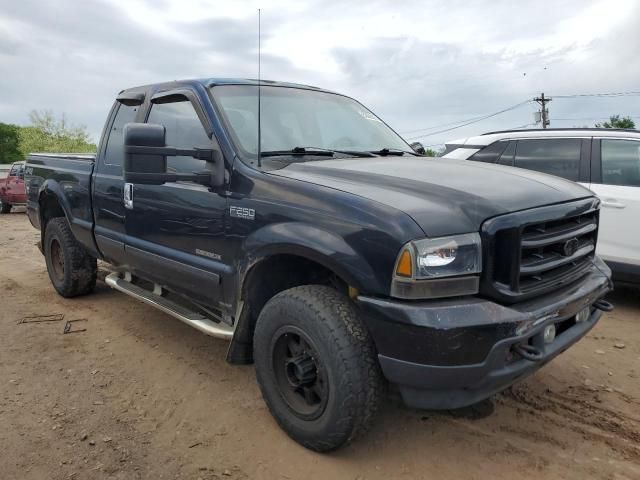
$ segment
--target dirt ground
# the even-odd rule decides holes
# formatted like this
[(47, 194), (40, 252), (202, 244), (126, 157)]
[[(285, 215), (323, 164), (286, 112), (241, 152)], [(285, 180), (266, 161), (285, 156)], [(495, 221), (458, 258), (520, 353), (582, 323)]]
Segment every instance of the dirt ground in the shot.
[[(455, 412), (428, 412), (405, 409), (396, 399), (389, 399), (372, 432), (341, 451), (326, 455), (312, 453), (292, 442), (277, 426), (267, 410), (256, 385), (253, 367), (228, 366), (224, 360), (227, 343), (205, 336), (174, 319), (109, 288), (100, 281), (94, 294), (69, 301), (58, 296), (49, 283), (44, 261), (36, 246), (38, 235), (22, 212), (0, 216), (0, 478), (5, 479), (310, 479), (520, 479), (640, 479), (640, 296), (637, 290), (620, 288), (609, 298), (618, 308), (605, 316), (585, 339), (527, 380), (474, 409)], [(25, 315), (64, 314), (64, 321), (18, 323)], [(73, 325), (87, 330), (63, 335), (65, 320), (86, 319)]]

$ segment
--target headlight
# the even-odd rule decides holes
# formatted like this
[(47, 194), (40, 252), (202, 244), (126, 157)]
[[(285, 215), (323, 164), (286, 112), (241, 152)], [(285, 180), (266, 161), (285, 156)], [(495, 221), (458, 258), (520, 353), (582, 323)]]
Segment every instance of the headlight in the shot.
[(413, 248), (416, 261), (416, 271), (415, 278), (423, 278), (446, 277), (460, 275), (481, 273), (481, 241), (478, 232), (461, 235), (420, 240), (408, 243), (408, 247)]
[(429, 298), (474, 294), (478, 292), (479, 282), (479, 274), (482, 268), (481, 241), (478, 232), (460, 235), (418, 240), (410, 242), (403, 247), (397, 259), (393, 278), (391, 295), (398, 298), (414, 299)]

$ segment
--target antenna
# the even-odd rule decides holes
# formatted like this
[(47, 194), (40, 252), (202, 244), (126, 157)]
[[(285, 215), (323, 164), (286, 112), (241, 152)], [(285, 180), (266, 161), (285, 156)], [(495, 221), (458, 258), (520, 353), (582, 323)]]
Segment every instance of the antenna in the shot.
[(258, 144), (257, 149), (258, 163), (258, 167), (261, 167), (261, 10), (259, 7), (258, 12), (258, 130)]

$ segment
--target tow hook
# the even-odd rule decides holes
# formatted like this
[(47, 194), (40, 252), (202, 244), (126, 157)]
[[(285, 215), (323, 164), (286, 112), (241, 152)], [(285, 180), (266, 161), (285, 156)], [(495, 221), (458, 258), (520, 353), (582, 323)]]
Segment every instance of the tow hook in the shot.
[(530, 361), (537, 362), (542, 360), (543, 356), (543, 352), (538, 348), (532, 345), (528, 344), (517, 344), (512, 347), (513, 351), (519, 355), (523, 358)]
[(604, 312), (610, 312), (614, 310), (614, 306), (609, 302), (605, 300), (601, 299), (593, 303), (593, 306), (598, 309)]

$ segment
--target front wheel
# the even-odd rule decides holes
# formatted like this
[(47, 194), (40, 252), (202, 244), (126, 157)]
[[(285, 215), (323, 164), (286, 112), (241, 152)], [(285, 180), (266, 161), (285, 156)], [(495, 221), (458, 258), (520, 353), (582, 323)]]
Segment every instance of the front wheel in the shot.
[(0, 213), (4, 214), (9, 213), (10, 213), (12, 206), (10, 203), (2, 202), (4, 201), (0, 200)]
[(283, 291), (267, 302), (257, 321), (254, 337), (254, 357), (258, 382), (267, 405), (278, 423), (289, 436), (305, 447), (320, 452), (333, 450), (349, 442), (369, 426), (377, 410), (384, 387), (373, 343), (354, 306), (346, 296), (329, 287), (316, 285), (307, 285)]
[(95, 288), (97, 274), (97, 262), (75, 238), (65, 218), (61, 217), (51, 219), (46, 226), (44, 242), (44, 251), (48, 273), (55, 290), (63, 297), (72, 297), (89, 293)]

